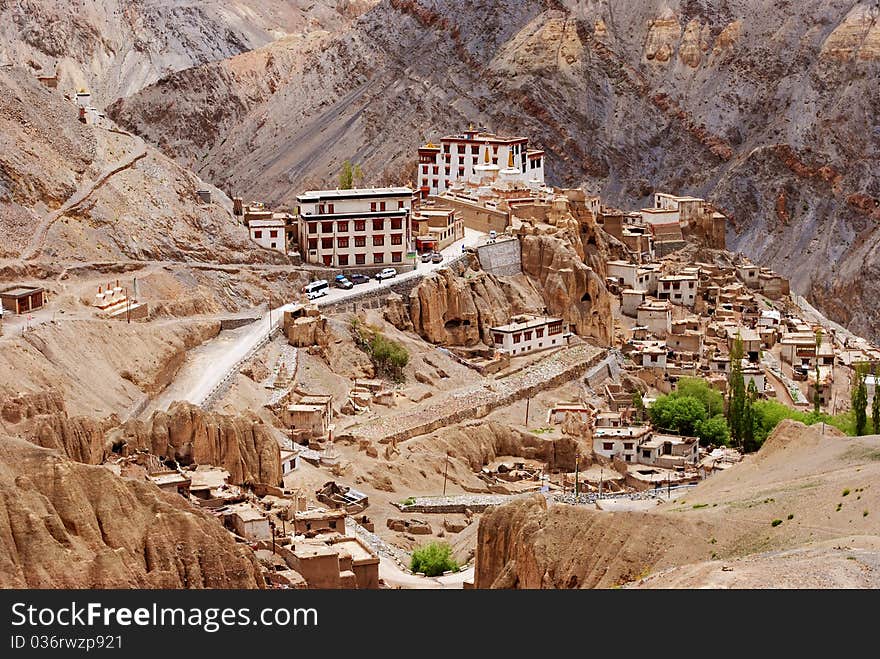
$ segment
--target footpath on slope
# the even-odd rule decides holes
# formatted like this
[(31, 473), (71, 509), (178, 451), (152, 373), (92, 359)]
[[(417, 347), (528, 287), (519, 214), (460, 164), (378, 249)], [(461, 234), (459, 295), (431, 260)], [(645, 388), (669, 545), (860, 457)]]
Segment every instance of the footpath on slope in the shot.
[(372, 419), (347, 429), (338, 439), (368, 440), (383, 443), (406, 440), (467, 419), (484, 417), (497, 408), (546, 389), (558, 386), (579, 376), (600, 360), (605, 353), (604, 349), (586, 344), (580, 344), (561, 349), (544, 359), (509, 377), (461, 389), (430, 402), (418, 405), (400, 414)]

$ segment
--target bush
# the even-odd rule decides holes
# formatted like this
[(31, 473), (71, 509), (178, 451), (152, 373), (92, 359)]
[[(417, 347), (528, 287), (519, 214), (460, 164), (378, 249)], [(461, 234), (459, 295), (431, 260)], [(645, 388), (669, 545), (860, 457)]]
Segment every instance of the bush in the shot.
[(781, 523), (782, 525), (782, 520), (780, 519), (775, 519), (771, 522), (771, 526), (775, 527), (780, 525)]
[(458, 569), (458, 565), (452, 556), (452, 551), (451, 546), (445, 543), (433, 542), (418, 548), (413, 552), (410, 569), (415, 573), (421, 572), (428, 576), (438, 576), (446, 571)]
[(706, 409), (707, 417), (714, 417), (718, 415), (723, 415), (724, 410), (723, 399), (721, 392), (711, 388), (706, 381), (700, 378), (683, 377), (679, 379), (674, 390), (670, 395), (677, 397), (691, 397), (700, 401)]
[(388, 376), (395, 380), (399, 381), (403, 379), (403, 370), (409, 360), (409, 354), (403, 345), (384, 336), (378, 328), (363, 323), (355, 316), (351, 321), (351, 334), (358, 347), (369, 355), (378, 374)]
[(408, 498), (402, 501), (402, 505), (405, 506), (410, 506), (415, 504), (415, 498), (413, 497), (408, 497)]
[(843, 490), (842, 495), (844, 497), (849, 495), (850, 494), (850, 490), (851, 489), (847, 488)]

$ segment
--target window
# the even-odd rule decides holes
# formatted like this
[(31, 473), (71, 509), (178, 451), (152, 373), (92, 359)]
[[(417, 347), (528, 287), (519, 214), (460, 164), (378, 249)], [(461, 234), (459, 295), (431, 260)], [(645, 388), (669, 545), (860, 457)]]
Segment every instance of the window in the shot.
[(379, 231), (383, 230), (384, 226), (384, 218), (372, 219), (372, 229), (375, 231)]
[(358, 265), (364, 265), (365, 263), (365, 254), (356, 254), (355, 257), (355, 263)]
[(422, 181), (422, 187), (428, 187), (428, 180), (427, 178), (423, 178)]
[[(371, 202), (370, 207), (371, 212), (375, 212), (376, 210), (376, 202)], [(427, 173), (427, 169), (425, 167), (425, 173)]]
[(422, 170), (423, 174), (427, 174), (428, 172), (428, 165), (423, 165)]
[(274, 249), (277, 248), (277, 244), (276, 242), (272, 242), (270, 247)]
[(328, 267), (332, 265), (332, 255), (324, 255), (322, 258), (323, 264), (324, 266), (328, 266)]
[(479, 153), (479, 146), (477, 145), (472, 145), (471, 148), (471, 154), (476, 155)]
[(382, 253), (374, 253), (373, 256), (373, 260), (374, 264), (382, 264), (384, 261), (384, 254)]
[(404, 207), (404, 202), (403, 200), (399, 200), (398, 203), (398, 209), (403, 209)]
[(609, 451), (613, 450), (613, 443), (611, 442), (603, 442), (603, 450)]
[(434, 166), (432, 172), (435, 175), (437, 175), (439, 170), (439, 168), (438, 166)]
[(532, 338), (532, 331), (530, 330), (524, 332), (524, 340), (529, 342)]
[(391, 237), (391, 244), (394, 245), (401, 245), (402, 243), (402, 234), (393, 234)]
[(465, 173), (465, 168), (460, 166), (458, 170), (458, 175), (459, 177), (463, 177)]
[(432, 184), (435, 189), (438, 185), (438, 181), (439, 182), (437, 178), (433, 178), (435, 179), (432, 179)]
[(329, 214), (333, 214), (335, 212), (333, 203), (329, 203), (331, 204), (328, 204), (328, 212)]
[(363, 220), (356, 220), (354, 223), (354, 229), (356, 232), (360, 232), (365, 231), (366, 222)]
[(550, 335), (558, 334), (562, 332), (562, 325), (561, 321), (550, 323), (548, 333)]
[(318, 213), (320, 214), (324, 214), (325, 212), (325, 205), (323, 204), (319, 204), (318, 207)]
[(375, 246), (380, 246), (384, 245), (384, 235), (374, 235), (373, 238), (373, 243), (371, 243)]
[(309, 234), (313, 234), (317, 233), (317, 224), (316, 222), (312, 222), (308, 224), (308, 232)]
[(254, 231), (254, 237), (255, 239), (259, 239), (262, 238), (262, 232), (261, 230), (258, 230)]
[(398, 218), (392, 218), (391, 223), (391, 229), (394, 230), (400, 230), (402, 227), (402, 219)]
[(514, 333), (513, 336), (513, 343), (520, 343), (522, 337), (521, 333)]
[(340, 233), (347, 233), (349, 229), (348, 228), (349, 224), (348, 221), (340, 221), (337, 225), (337, 231)]
[(308, 248), (311, 250), (317, 249), (317, 238), (310, 238), (308, 241)]
[(650, 459), (651, 457), (651, 455), (650, 450), (643, 450), (642, 455), (643, 458)]
[(624, 444), (624, 449), (627, 450), (632, 450), (633, 446), (633, 443), (629, 442), (625, 443)]
[(443, 145), (443, 152), (446, 154), (450, 153), (450, 145), (447, 143)]
[(321, 245), (322, 249), (332, 249), (333, 243), (333, 239), (331, 238), (322, 238), (321, 241)]
[(337, 240), (337, 244), (339, 248), (348, 248), (349, 244), (349, 238), (347, 237), (339, 237)]
[(384, 201), (380, 202), (380, 209), (381, 211), (385, 211), (386, 209), (386, 203), (387, 202)]
[(355, 236), (355, 247), (364, 247), (366, 244), (366, 237), (364, 236)]
[(538, 328), (535, 330), (536, 336), (536, 338), (542, 338), (544, 335), (544, 328)]
[(402, 261), (402, 252), (392, 252), (392, 262), (397, 263), (403, 262)]
[(447, 165), (444, 169), (445, 176), (449, 176), (450, 174), (450, 167), (448, 166)]
[(332, 233), (333, 231), (333, 223), (331, 222), (323, 222), (321, 225), (321, 232), (324, 233)]
[(270, 238), (277, 238), (277, 234), (278, 234), (277, 230), (270, 230)]
[(499, 333), (494, 333), (493, 336), (493, 341), (495, 344), (499, 344), (499, 345), (503, 343), (503, 335)]
[(347, 255), (339, 255), (338, 257), (339, 265), (342, 266), (348, 266), (349, 264), (349, 256)]

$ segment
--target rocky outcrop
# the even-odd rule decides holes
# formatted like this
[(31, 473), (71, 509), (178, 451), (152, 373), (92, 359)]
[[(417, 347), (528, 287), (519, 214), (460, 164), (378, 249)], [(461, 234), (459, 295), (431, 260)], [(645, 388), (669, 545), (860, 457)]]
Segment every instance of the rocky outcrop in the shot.
[[(518, 285), (512, 281), (505, 281), (479, 270), (470, 269), (460, 276), (447, 267), (425, 277), (419, 285), (411, 291), (409, 299), (409, 319), (416, 332), (428, 341), (442, 345), (472, 346), (478, 343), (492, 344), (490, 327), (507, 323), (511, 316), (540, 307), (539, 298), (526, 286)], [(402, 329), (407, 325), (401, 316), (398, 327)]]
[(148, 421), (130, 421), (108, 434), (108, 440), (117, 452), (125, 454), (144, 448), (155, 455), (174, 459), (183, 464), (208, 464), (224, 468), (230, 473), (230, 481), (236, 483), (263, 483), (278, 485), (281, 481), (280, 448), (269, 427), (253, 414), (233, 416), (207, 412), (189, 403), (176, 402), (166, 411), (155, 411)]
[(120, 478), (104, 467), (83, 465), (17, 438), (0, 438), (0, 588), (259, 588), (262, 580), (250, 549), (236, 543), (215, 519), (187, 504), (182, 497), (163, 493), (150, 483)]
[[(700, 559), (711, 552), (711, 547), (697, 523), (689, 519), (640, 513), (623, 513), (603, 512), (578, 507), (548, 504), (542, 495), (535, 496), (488, 510), (479, 521), (476, 556), (475, 588), (607, 588), (623, 584), (650, 570), (667, 566), (670, 559), (685, 563)], [(682, 537), (682, 542), (673, 543), (670, 538)]]
[(592, 338), (604, 345), (610, 345), (612, 329), (610, 298), (603, 280), (595, 271), (580, 260), (570, 243), (556, 235), (525, 235), (521, 237), (523, 272), (533, 278), (543, 295), (548, 314), (562, 317), (578, 335)]

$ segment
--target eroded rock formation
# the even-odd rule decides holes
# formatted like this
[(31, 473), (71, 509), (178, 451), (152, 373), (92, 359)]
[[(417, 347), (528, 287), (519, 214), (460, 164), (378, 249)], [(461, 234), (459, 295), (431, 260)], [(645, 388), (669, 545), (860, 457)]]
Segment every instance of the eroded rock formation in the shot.
[(250, 550), (236, 543), (215, 519), (192, 507), (179, 496), (163, 493), (150, 483), (120, 478), (104, 467), (84, 465), (15, 437), (0, 438), (0, 588), (256, 588), (262, 581)]

